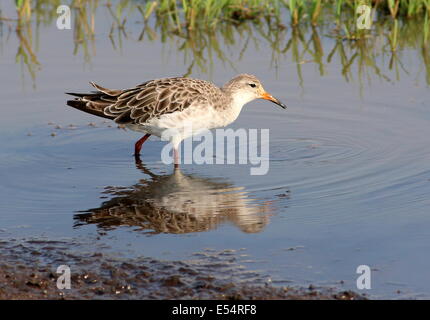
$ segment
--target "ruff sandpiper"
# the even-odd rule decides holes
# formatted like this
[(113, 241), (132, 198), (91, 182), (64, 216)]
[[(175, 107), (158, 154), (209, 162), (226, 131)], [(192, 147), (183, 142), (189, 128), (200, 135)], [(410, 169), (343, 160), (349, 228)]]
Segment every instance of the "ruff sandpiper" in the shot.
[[(210, 129), (224, 127), (235, 121), (245, 104), (256, 99), (266, 99), (285, 109), (286, 106), (270, 94), (265, 91), (261, 83), (254, 75), (240, 74), (229, 81), (221, 88), (208, 81), (183, 77), (165, 78), (148, 81), (129, 89), (118, 90), (106, 89), (90, 81), (90, 84), (98, 90), (90, 93), (67, 93), (78, 98), (67, 101), (67, 105), (94, 115), (110, 119), (132, 130), (146, 134), (135, 143), (135, 155), (137, 162), (143, 143), (152, 135), (161, 137), (166, 130), (175, 133), (168, 136), (173, 148), (175, 169), (179, 166), (178, 146), (182, 140), (194, 134)], [(184, 130), (188, 126), (193, 130)]]

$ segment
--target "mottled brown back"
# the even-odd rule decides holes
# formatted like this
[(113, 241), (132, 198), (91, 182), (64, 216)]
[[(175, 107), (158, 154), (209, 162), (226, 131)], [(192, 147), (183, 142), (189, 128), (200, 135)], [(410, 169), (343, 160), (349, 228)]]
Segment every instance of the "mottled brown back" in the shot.
[(166, 78), (148, 81), (133, 88), (122, 90), (112, 90), (101, 87), (94, 83), (90, 83), (98, 90), (87, 94), (75, 93), (68, 93), (78, 97), (74, 100), (67, 101), (67, 104), (78, 109), (98, 116), (111, 119), (120, 124), (144, 124), (150, 120), (164, 114), (172, 113), (178, 111), (182, 111), (187, 108), (193, 103), (198, 103), (202, 105), (213, 103), (222, 104), (226, 98), (220, 88), (207, 81), (188, 78), (179, 77), (175, 78)]

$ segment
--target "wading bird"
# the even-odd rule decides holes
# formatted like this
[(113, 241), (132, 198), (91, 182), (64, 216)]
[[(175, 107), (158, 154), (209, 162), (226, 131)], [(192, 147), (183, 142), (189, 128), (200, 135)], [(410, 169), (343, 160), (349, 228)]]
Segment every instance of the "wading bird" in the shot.
[[(168, 137), (173, 147), (175, 169), (179, 166), (178, 146), (183, 139), (208, 129), (223, 127), (235, 121), (245, 104), (256, 99), (265, 99), (271, 101), (285, 109), (285, 105), (265, 91), (261, 83), (254, 75), (240, 74), (229, 81), (221, 88), (208, 81), (182, 77), (157, 79), (148, 81), (129, 89), (118, 90), (106, 89), (92, 82), (91, 83), (97, 90), (90, 93), (67, 93), (78, 98), (67, 101), (67, 105), (94, 115), (110, 119), (132, 130), (146, 134), (135, 143), (135, 155), (137, 162), (143, 143), (152, 135), (162, 137), (166, 130), (173, 133)], [(187, 126), (193, 130), (186, 130)]]

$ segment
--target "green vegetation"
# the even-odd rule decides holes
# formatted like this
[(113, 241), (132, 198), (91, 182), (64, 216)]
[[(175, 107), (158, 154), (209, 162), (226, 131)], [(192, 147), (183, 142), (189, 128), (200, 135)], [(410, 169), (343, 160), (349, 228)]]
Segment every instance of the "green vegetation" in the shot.
[(364, 3), (373, 7), (380, 18), (390, 16), (395, 19), (399, 17), (412, 18), (422, 18), (430, 12), (430, 0), (331, 0), (205, 0), (175, 0), (145, 1), (134, 1), (146, 19), (152, 14), (168, 19), (170, 23), (180, 29), (184, 28), (193, 29), (197, 26), (212, 28), (223, 22), (240, 23), (247, 20), (254, 20), (262, 18), (272, 18), (278, 21), (284, 21), (282, 9), (287, 9), (291, 18), (290, 22), (294, 25), (310, 22), (315, 26), (321, 21), (320, 17), (323, 12), (330, 12), (339, 18), (346, 13), (348, 18), (353, 18), (358, 6)]
[[(348, 82), (357, 74), (360, 81), (371, 73), (383, 79), (393, 80), (381, 71), (386, 56), (389, 56), (389, 69), (394, 71), (395, 77), (399, 79), (401, 72), (406, 72), (401, 62), (401, 52), (408, 49), (415, 49), (426, 69), (427, 84), (430, 84), (430, 57), (429, 53), (430, 13), (430, 0), (261, 0), (120, 0), (116, 1), (98, 0), (15, 0), (17, 19), (2, 16), (0, 10), (0, 26), (6, 23), (15, 28), (19, 44), (16, 59), (27, 67), (33, 78), (39, 65), (36, 54), (37, 48), (37, 30), (41, 24), (54, 24), (57, 17), (56, 6), (67, 3), (72, 9), (72, 21), (75, 55), (82, 51), (85, 61), (89, 62), (95, 51), (95, 17), (97, 10), (106, 10), (111, 18), (110, 40), (114, 49), (121, 48), (123, 41), (131, 35), (126, 28), (137, 21), (141, 22), (142, 30), (136, 40), (140, 41), (160, 39), (163, 43), (170, 43), (189, 63), (188, 75), (196, 67), (205, 72), (210, 70), (214, 58), (233, 66), (231, 59), (225, 52), (227, 47), (242, 44), (241, 54), (253, 44), (257, 47), (261, 41), (266, 41), (272, 49), (271, 63), (276, 67), (283, 56), (290, 55), (295, 65), (299, 79), (303, 81), (301, 70), (302, 64), (311, 61), (317, 65), (321, 75), (325, 74), (325, 64), (330, 63), (337, 54), (342, 64), (342, 74)], [(357, 29), (357, 9), (362, 3), (373, 7), (371, 30)], [(332, 37), (335, 44), (332, 48), (324, 48), (321, 37)]]
[[(179, 29), (210, 28), (214, 28), (220, 23), (227, 22), (236, 23), (263, 18), (275, 19), (280, 22), (286, 22), (283, 10), (288, 10), (290, 18), (290, 23), (294, 25), (311, 22), (314, 26), (323, 21), (320, 15), (330, 13), (339, 21), (344, 14), (348, 18), (354, 17), (357, 7), (363, 4), (370, 5), (375, 11), (379, 20), (389, 16), (393, 18), (423, 18), (430, 13), (430, 0), (162, 0), (158, 1), (150, 0), (120, 0), (118, 8), (119, 12), (126, 7), (135, 6), (141, 13), (145, 22), (153, 15), (168, 20), (171, 25)], [(27, 14), (31, 14), (30, 6), (32, 2), (37, 6), (48, 6), (52, 4), (59, 4), (59, 0), (15, 0), (16, 7), (20, 11)], [(94, 5), (98, 1), (90, 0), (70, 0), (71, 5), (77, 7), (90, 3)]]
[[(310, 24), (314, 26), (335, 21), (338, 28), (344, 31), (344, 36), (351, 39), (363, 36), (366, 32), (360, 32), (355, 28), (358, 15), (357, 8), (364, 4), (372, 7), (372, 19), (379, 21), (389, 18), (393, 20), (401, 19), (405, 20), (412, 19), (422, 20), (424, 33), (428, 34), (430, 9), (430, 0), (162, 0), (158, 1), (150, 0), (120, 0), (114, 1), (116, 9), (110, 12), (115, 19), (123, 15), (124, 10), (132, 10), (136, 9), (140, 12), (142, 20), (146, 23), (152, 16), (168, 25), (170, 32), (181, 33), (198, 29), (214, 30), (222, 24), (231, 23), (237, 25), (249, 21), (259, 24), (262, 20), (274, 22), (281, 26), (289, 24), (293, 26)], [(14, 0), (21, 20), (30, 19), (33, 10), (38, 14), (38, 9), (44, 8), (44, 12), (61, 4), (59, 0)], [(69, 5), (77, 10), (81, 10), (87, 6), (95, 7), (101, 4), (95, 0), (69, 0)], [(114, 6), (110, 1), (105, 1), (105, 5), (110, 8)], [(121, 21), (117, 20), (117, 25), (123, 26), (126, 20)], [(55, 14), (55, 10), (51, 10), (51, 14)]]

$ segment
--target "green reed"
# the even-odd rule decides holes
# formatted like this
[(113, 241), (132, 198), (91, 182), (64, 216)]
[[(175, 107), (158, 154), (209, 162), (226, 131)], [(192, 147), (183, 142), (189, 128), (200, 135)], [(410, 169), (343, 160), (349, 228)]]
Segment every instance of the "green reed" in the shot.
[[(356, 8), (363, 3), (372, 7), (377, 14), (377, 19), (383, 19), (388, 16), (394, 19), (399, 18), (423, 18), (430, 11), (430, 0), (308, 0), (161, 0), (157, 1), (151, 0), (121, 0), (114, 15), (119, 15), (124, 7), (137, 7), (145, 21), (153, 16), (167, 20), (176, 31), (180, 32), (197, 28), (215, 28), (221, 23), (230, 23), (239, 24), (249, 20), (256, 21), (262, 18), (275, 19), (279, 22), (290, 24), (294, 26), (303, 23), (310, 23), (314, 26), (324, 22), (321, 16), (326, 11), (340, 26), (342, 18), (348, 25), (355, 22), (357, 17)], [(17, 10), (21, 11), (23, 16), (31, 16), (31, 3), (50, 3), (59, 2), (56, 0), (15, 0)], [(77, 0), (72, 2), (82, 5), (90, 0)]]
[[(131, 33), (127, 30), (128, 24), (141, 20), (143, 26), (137, 41), (160, 41), (175, 48), (178, 54), (183, 54), (188, 69), (185, 75), (193, 74), (195, 68), (210, 74), (214, 59), (235, 68), (232, 61), (240, 59), (244, 52), (253, 46), (257, 49), (263, 41), (272, 48), (271, 65), (277, 69), (285, 56), (291, 56), (300, 84), (304, 82), (302, 71), (303, 64), (311, 62), (317, 66), (321, 75), (325, 76), (325, 66), (336, 56), (342, 66), (341, 72), (347, 82), (357, 79), (361, 82), (372, 74), (382, 79), (392, 81), (391, 75), (383, 74), (380, 58), (389, 56), (388, 66), (395, 74), (396, 80), (405, 71), (398, 53), (406, 49), (416, 49), (425, 70), (427, 84), (430, 84), (429, 34), (430, 30), (430, 0), (395, 0), (391, 1), (365, 0), (360, 1), (350, 0), (283, 0), (275, 1), (239, 0), (121, 0), (115, 1), (101, 0), (59, 0), (15, 0), (18, 20), (0, 17), (0, 21), (16, 26), (16, 32), (19, 43), (17, 59), (25, 65), (33, 78), (40, 65), (37, 59), (37, 29), (40, 23), (49, 24), (55, 23), (57, 5), (69, 4), (72, 10), (74, 54), (81, 52), (87, 63), (95, 53), (95, 15), (97, 10), (106, 10), (111, 21), (110, 39), (115, 50), (121, 47), (124, 40)], [(357, 30), (357, 7), (362, 4), (367, 4), (375, 10), (371, 30)], [(239, 46), (239, 57), (231, 58), (224, 48)], [(331, 48), (323, 47), (322, 37), (333, 37), (336, 44)]]

